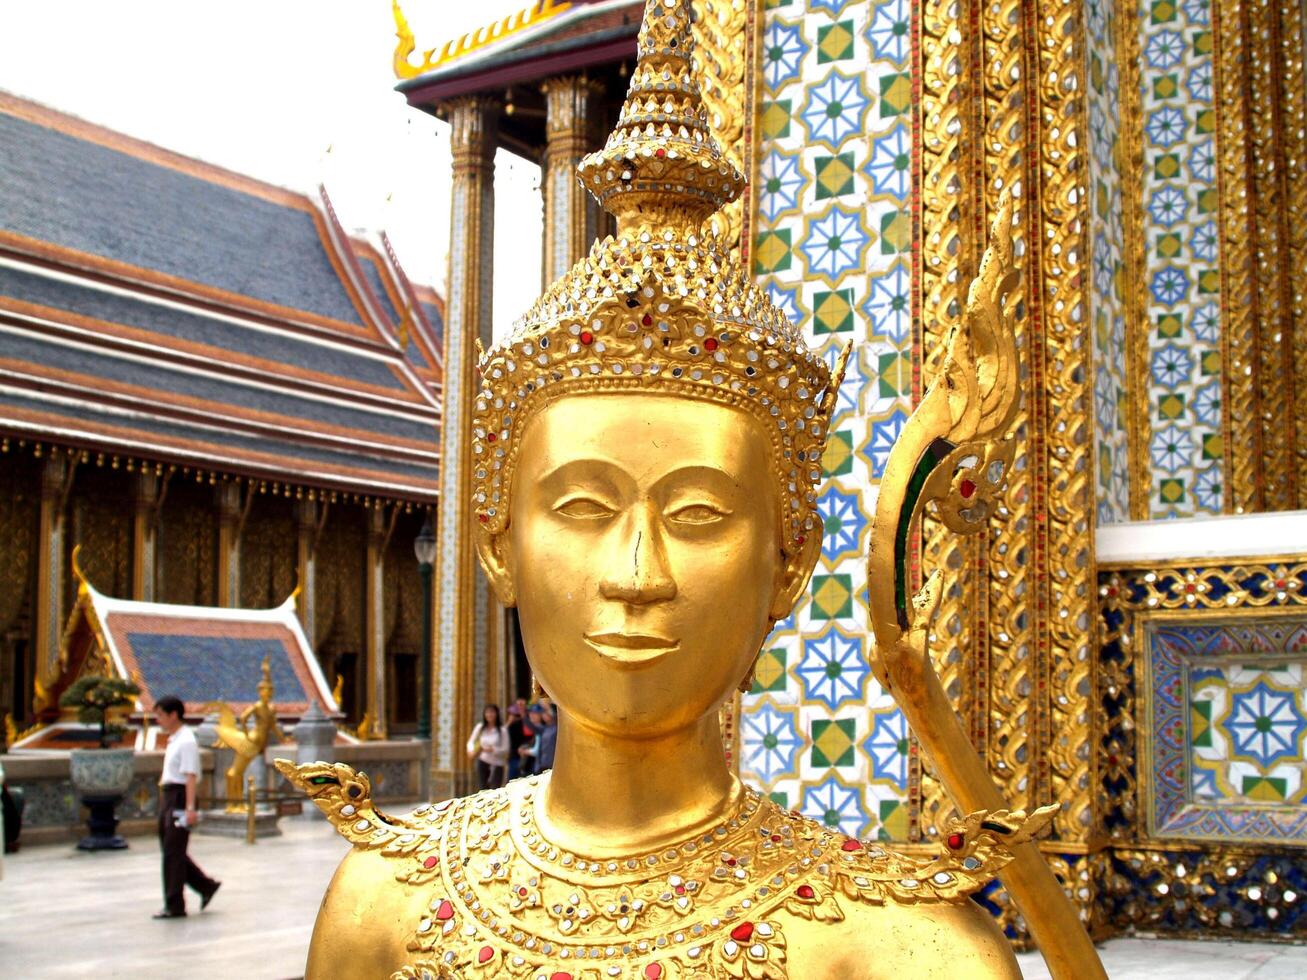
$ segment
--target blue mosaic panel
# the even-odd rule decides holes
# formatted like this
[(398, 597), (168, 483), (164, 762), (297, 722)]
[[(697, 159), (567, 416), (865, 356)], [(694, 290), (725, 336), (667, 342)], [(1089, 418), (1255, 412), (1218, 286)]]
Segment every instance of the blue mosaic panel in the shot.
[(258, 701), (263, 659), (269, 658), (275, 699), (279, 703), (307, 702), (310, 696), (304, 689), (282, 643), (275, 638), (243, 638), (128, 632), (127, 637), (141, 674), (149, 691), (156, 698), (171, 694), (192, 705), (218, 700), (239, 704)]
[(891, 446), (912, 407), (911, 273), (911, 7), (907, 0), (768, 0), (763, 28), (754, 271), (760, 284), (833, 365), (842, 346), (852, 342), (853, 352), (838, 398), (823, 464), (826, 480), (817, 497), (823, 532), (821, 556), (811, 585), (789, 619), (777, 625), (760, 658), (753, 690), (743, 700), (740, 755), (743, 777), (778, 800), (843, 833), (901, 839), (907, 835), (906, 729), (901, 715), (870, 675), (865, 558), (876, 484)]
[(1147, 623), (1145, 632), (1148, 696), (1144, 699), (1145, 731), (1151, 733), (1141, 764), (1149, 774), (1148, 819), (1151, 832), (1161, 838), (1307, 844), (1307, 760), (1307, 615), (1244, 615), (1229, 622), (1163, 620)]

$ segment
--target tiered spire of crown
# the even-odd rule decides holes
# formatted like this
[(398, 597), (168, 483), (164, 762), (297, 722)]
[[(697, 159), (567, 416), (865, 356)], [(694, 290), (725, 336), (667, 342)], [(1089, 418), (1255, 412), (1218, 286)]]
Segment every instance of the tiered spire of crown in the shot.
[(746, 180), (725, 155), (712, 134), (695, 71), (691, 0), (648, 0), (638, 43), (638, 60), (620, 117), (604, 148), (584, 158), (577, 169), (583, 184), (618, 221), (620, 230), (638, 225), (697, 228), (705, 219), (741, 194)]

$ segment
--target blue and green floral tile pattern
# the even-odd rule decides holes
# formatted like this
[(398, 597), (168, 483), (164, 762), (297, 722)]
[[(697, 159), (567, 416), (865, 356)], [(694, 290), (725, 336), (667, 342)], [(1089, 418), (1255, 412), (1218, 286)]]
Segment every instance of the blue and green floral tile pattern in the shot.
[(912, 407), (910, 194), (912, 175), (910, 44), (911, 8), (908, 0), (767, 0), (763, 31), (754, 269), (760, 283), (833, 364), (843, 344), (855, 346), (839, 399), (823, 464), (827, 479), (817, 498), (823, 525), (822, 552), (813, 580), (790, 619), (778, 624), (765, 645), (741, 719), (741, 772), (751, 784), (845, 834), (899, 838), (907, 835), (907, 733), (903, 718), (870, 675), (865, 556), (876, 485), (891, 446)]
[(1146, 625), (1148, 684), (1146, 731), (1151, 732), (1147, 757), (1140, 763), (1149, 772), (1148, 822), (1156, 837), (1256, 843), (1307, 843), (1307, 633), (1307, 615), (1258, 614), (1246, 609), (1238, 619), (1226, 622), (1163, 620)]
[(1151, 432), (1148, 454), (1153, 472), (1150, 517), (1161, 518), (1220, 513), (1223, 501), (1221, 391), (1222, 387), (1220, 298), (1219, 209), (1216, 157), (1216, 113), (1212, 89), (1214, 55), (1210, 0), (1144, 0), (1139, 13), (1143, 123), (1143, 182), (1146, 324), (1149, 341), (1148, 398)]

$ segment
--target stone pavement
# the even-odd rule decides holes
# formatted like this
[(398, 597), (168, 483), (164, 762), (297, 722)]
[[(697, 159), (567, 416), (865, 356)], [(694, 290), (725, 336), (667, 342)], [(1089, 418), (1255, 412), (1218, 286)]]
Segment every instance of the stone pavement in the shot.
[[(143, 980), (286, 980), (300, 977), (319, 900), (346, 846), (323, 822), (283, 817), (284, 836), (262, 840), (252, 846), (233, 840), (198, 836), (192, 839), (191, 855), (224, 886), (206, 912), (198, 913), (198, 900), (188, 893), (192, 914), (184, 920), (153, 921), (149, 916), (161, 906), (159, 850), (154, 838), (132, 838), (129, 851), (85, 855), (66, 845), (32, 848), (8, 857), (0, 887), (0, 975), (7, 980), (58, 980), (89, 977)], [(1307, 946), (1123, 939), (1106, 943), (1101, 952), (1112, 980), (1203, 980), (1300, 980), (1307, 977)], [(1049, 977), (1037, 953), (1019, 957), (1027, 980)]]

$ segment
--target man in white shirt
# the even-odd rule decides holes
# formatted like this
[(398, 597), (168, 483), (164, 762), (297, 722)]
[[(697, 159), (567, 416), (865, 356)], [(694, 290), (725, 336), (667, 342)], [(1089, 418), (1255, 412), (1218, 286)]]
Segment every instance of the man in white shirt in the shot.
[(153, 917), (163, 919), (186, 916), (184, 886), (188, 885), (201, 895), (201, 911), (207, 906), (221, 883), (208, 877), (187, 855), (190, 829), (198, 819), (196, 806), (197, 782), (201, 771), (198, 745), (193, 732), (184, 722), (184, 703), (177, 698), (170, 696), (156, 700), (154, 712), (157, 725), (168, 737), (160, 782), (159, 833), (163, 854), (163, 879), (165, 907)]

